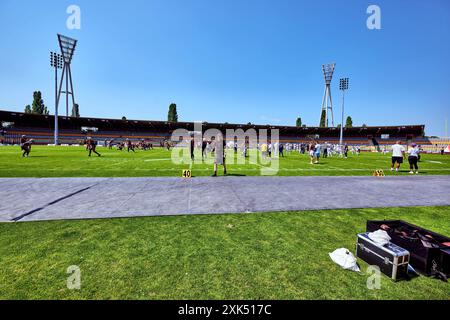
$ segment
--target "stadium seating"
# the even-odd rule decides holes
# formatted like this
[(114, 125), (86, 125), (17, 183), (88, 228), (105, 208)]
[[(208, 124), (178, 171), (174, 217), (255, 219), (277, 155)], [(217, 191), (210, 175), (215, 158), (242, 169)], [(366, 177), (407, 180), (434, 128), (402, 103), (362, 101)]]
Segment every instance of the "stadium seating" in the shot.
[[(118, 141), (128, 139), (135, 141), (144, 139), (157, 145), (164, 140), (169, 140), (174, 130), (179, 129), (185, 129), (191, 132), (196, 128), (193, 123), (180, 122), (175, 123), (160, 121), (148, 121), (107, 119), (59, 117), (59, 144), (81, 144), (88, 135), (100, 142), (113, 140)], [(424, 136), (425, 126), (420, 125), (414, 126), (362, 127), (344, 128), (344, 142), (350, 146), (358, 146), (365, 147), (371, 150), (394, 144), (397, 140), (401, 140), (404, 145), (413, 141), (429, 149), (436, 149), (436, 145)], [(54, 144), (54, 117), (49, 115), (38, 115), (4, 111), (0, 111), (0, 121), (5, 132), (2, 136), (4, 143), (17, 144), (20, 139), (21, 135), (26, 135), (30, 138), (34, 139), (36, 144)], [(322, 143), (339, 144), (340, 128), (296, 127), (261, 125), (254, 125), (209, 123), (203, 122), (202, 127), (203, 131), (214, 128), (220, 130), (225, 133), (227, 129), (235, 130), (240, 129), (245, 130), (254, 129), (279, 130), (280, 143), (309, 143), (314, 140)], [(439, 142), (440, 146), (445, 142)]]

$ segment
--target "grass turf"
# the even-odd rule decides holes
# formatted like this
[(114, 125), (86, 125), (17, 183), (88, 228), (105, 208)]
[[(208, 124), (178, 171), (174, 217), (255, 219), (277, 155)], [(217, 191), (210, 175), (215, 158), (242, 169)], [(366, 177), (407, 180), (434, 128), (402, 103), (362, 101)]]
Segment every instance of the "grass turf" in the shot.
[[(102, 157), (93, 156), (88, 158), (86, 150), (82, 147), (59, 147), (33, 146), (30, 158), (21, 158), (20, 147), (0, 147), (0, 177), (134, 177), (181, 176), (182, 170), (191, 168), (194, 176), (207, 176), (212, 174), (212, 164), (196, 163), (191, 164), (190, 160), (185, 164), (173, 164), (171, 160), (171, 153), (167, 150), (158, 148), (151, 151), (137, 151), (136, 153), (98, 148), (98, 151), (102, 153)], [(383, 169), (387, 175), (408, 175), (410, 166), (405, 162), (400, 173), (390, 172), (390, 155), (384, 155), (373, 153), (363, 153), (359, 156), (351, 155), (348, 159), (338, 158), (321, 159), (321, 163), (317, 165), (310, 165), (308, 155), (301, 155), (297, 152), (291, 152), (286, 158), (280, 158), (279, 171), (270, 171), (281, 176), (305, 176), (318, 175), (322, 176), (351, 175), (371, 175), (375, 169)], [(450, 157), (438, 155), (422, 155), (422, 162), (419, 163), (421, 174), (450, 174)], [(251, 162), (247, 159), (245, 164), (228, 164), (229, 174), (251, 176), (261, 175), (261, 163)], [(229, 150), (227, 162), (232, 159), (233, 150)], [(196, 152), (197, 159), (201, 159), (200, 153)]]
[[(408, 281), (393, 282), (383, 275), (380, 290), (368, 290), (366, 286), (367, 275), (342, 270), (330, 260), (328, 253), (340, 247), (345, 247), (354, 251), (357, 233), (364, 232), (367, 219), (403, 219), (440, 233), (450, 235), (450, 207), (405, 208), (344, 210), (236, 215), (189, 216), (122, 219), (0, 224), (0, 299), (438, 299), (449, 300), (450, 284), (421, 276)], [(81, 290), (71, 291), (66, 288), (67, 268), (75, 264), (81, 268)], [(367, 268), (367, 264), (360, 262), (363, 273)]]

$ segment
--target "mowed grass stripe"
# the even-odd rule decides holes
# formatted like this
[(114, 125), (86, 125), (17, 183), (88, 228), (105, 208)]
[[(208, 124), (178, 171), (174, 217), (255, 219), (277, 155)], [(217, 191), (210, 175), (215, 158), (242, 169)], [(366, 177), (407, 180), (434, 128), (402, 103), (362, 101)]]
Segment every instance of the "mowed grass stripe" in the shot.
[[(171, 152), (158, 148), (154, 150), (146, 151), (137, 150), (136, 153), (98, 148), (103, 157), (93, 156), (89, 158), (84, 147), (59, 147), (33, 146), (30, 158), (22, 158), (19, 147), (0, 147), (0, 177), (136, 177), (181, 176), (182, 170), (191, 168), (194, 176), (209, 176), (212, 172), (214, 166), (210, 163), (201, 163), (188, 161), (184, 164), (175, 164), (171, 161)], [(297, 152), (292, 152), (285, 157), (279, 158), (279, 169), (272, 168), (268, 165), (254, 162), (253, 158), (245, 159), (245, 164), (238, 162), (244, 160), (239, 153), (235, 155), (232, 149), (227, 151), (228, 170), (231, 175), (234, 171), (240, 175), (259, 176), (263, 167), (269, 168), (269, 172), (281, 176), (315, 176), (370, 175), (374, 170), (383, 169), (387, 175), (407, 175), (409, 171), (409, 165), (405, 162), (402, 166), (402, 171), (398, 173), (389, 171), (390, 165), (390, 155), (370, 153), (363, 153), (359, 156), (351, 154), (348, 159), (337, 157), (322, 159), (318, 165), (310, 165), (309, 155), (301, 155)], [(423, 155), (422, 160), (419, 164), (421, 174), (450, 174), (450, 157), (438, 155)], [(196, 159), (201, 159), (201, 151), (196, 151)], [(213, 154), (208, 155), (208, 161), (213, 161)]]

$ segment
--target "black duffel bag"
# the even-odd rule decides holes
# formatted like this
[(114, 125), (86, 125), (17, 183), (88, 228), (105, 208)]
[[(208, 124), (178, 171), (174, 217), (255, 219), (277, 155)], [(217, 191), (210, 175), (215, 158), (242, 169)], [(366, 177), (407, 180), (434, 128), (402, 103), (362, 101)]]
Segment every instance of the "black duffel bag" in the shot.
[(450, 276), (450, 238), (412, 224), (399, 220), (387, 220), (383, 221), (367, 221), (367, 232), (374, 232), (381, 229), (387, 232), (391, 238), (391, 242), (398, 246), (402, 247), (410, 252), (410, 265), (418, 272), (427, 276), (436, 276), (446, 281)]

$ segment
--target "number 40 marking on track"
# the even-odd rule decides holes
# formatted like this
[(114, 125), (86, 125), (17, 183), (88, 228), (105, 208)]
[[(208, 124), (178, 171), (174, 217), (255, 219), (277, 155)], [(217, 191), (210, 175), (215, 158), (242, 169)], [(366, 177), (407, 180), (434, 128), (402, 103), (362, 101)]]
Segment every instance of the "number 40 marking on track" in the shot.
[(375, 170), (373, 174), (374, 177), (385, 177), (385, 174), (383, 170)]
[(191, 170), (183, 170), (182, 175), (183, 178), (190, 178), (192, 177), (192, 173)]

